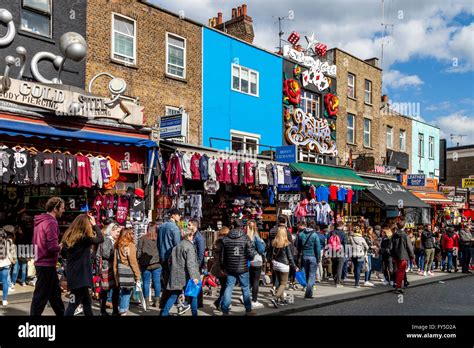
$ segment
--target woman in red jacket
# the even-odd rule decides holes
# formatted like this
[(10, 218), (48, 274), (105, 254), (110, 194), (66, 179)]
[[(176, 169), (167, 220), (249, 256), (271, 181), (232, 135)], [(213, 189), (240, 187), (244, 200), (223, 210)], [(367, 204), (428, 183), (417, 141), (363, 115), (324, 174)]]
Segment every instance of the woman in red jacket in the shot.
[(448, 273), (451, 273), (452, 266), (454, 262), (455, 273), (457, 270), (457, 252), (459, 249), (459, 238), (452, 227), (448, 227), (446, 232), (443, 237), (442, 242), (442, 247), (443, 251), (447, 254), (448, 260), (448, 264), (447, 269)]

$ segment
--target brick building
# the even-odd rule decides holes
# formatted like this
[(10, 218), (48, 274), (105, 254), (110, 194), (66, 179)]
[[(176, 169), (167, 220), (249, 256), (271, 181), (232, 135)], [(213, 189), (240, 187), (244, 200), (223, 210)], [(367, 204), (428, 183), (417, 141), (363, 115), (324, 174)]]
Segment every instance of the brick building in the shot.
[(464, 146), (451, 147), (447, 149), (446, 170), (446, 179), (444, 183), (445, 185), (452, 186), (461, 187), (463, 178), (469, 178), (470, 176), (474, 176), (474, 145), (468, 145)]
[[(125, 95), (139, 99), (144, 108), (145, 122), (149, 125), (156, 124), (162, 115), (178, 113), (181, 106), (189, 115), (188, 134), (185, 141), (192, 144), (202, 144), (202, 120), (201, 116), (202, 98), (202, 25), (186, 18), (144, 1), (130, 0), (92, 0), (87, 2), (87, 31), (88, 53), (86, 64), (86, 86), (97, 73), (105, 72), (124, 79), (129, 86)], [(100, 77), (94, 84), (92, 92), (103, 95), (109, 95), (107, 86), (109, 79)]]
[(253, 21), (251, 17), (247, 13), (247, 4), (242, 4), (244, 5), (232, 9), (232, 16), (230, 20), (223, 22), (223, 16), (221, 12), (219, 12), (217, 17), (211, 18), (209, 21), (209, 26), (245, 41), (252, 44), (255, 36), (253, 26)]

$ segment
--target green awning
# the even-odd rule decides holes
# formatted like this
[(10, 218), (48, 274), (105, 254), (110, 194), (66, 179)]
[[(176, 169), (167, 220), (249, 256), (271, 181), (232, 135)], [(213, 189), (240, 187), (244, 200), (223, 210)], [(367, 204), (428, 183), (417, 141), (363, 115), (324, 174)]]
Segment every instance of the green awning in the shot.
[(362, 178), (354, 171), (352, 169), (308, 163), (294, 163), (289, 166), (294, 171), (302, 173), (302, 178), (303, 182), (308, 181), (306, 182), (329, 184), (334, 184), (355, 186), (357, 190), (363, 187), (369, 187), (374, 186)]

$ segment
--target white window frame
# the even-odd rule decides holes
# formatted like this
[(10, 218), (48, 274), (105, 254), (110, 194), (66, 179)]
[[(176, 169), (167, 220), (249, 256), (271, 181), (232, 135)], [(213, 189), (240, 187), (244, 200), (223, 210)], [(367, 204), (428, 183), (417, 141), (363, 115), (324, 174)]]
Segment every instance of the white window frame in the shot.
[[(130, 65), (137, 65), (137, 21), (134, 19), (126, 16), (119, 13), (112, 12), (111, 15), (111, 60)], [(115, 35), (114, 22), (115, 16), (120, 17), (133, 22), (134, 31), (133, 42), (133, 57), (123, 55), (115, 52)], [(115, 57), (116, 54), (125, 58), (133, 59), (133, 62), (127, 61), (127, 60)], [(123, 33), (119, 34), (127, 35)]]
[[(347, 96), (350, 98), (356, 99), (356, 76), (353, 74), (348, 72), (347, 85), (348, 87), (347, 92)], [(353, 78), (352, 86), (349, 82), (349, 77), (352, 76)], [(349, 87), (352, 87), (352, 95), (349, 94)]]
[[(318, 119), (321, 115), (321, 96), (316, 93), (309, 91), (302, 91), (301, 95), (300, 106), (302, 110), (306, 113), (308, 113), (306, 101), (315, 101), (316, 103), (316, 110), (317, 114), (316, 115), (312, 113), (313, 117)], [(314, 99), (314, 96), (316, 96), (316, 99)]]
[[(364, 100), (365, 104), (373, 105), (372, 104), (372, 81), (365, 79), (364, 84)], [(369, 88), (367, 91), (366, 86), (366, 82), (369, 82)], [(369, 101), (367, 101), (367, 96), (369, 96)]]
[(400, 132), (399, 137), (399, 141), (400, 151), (406, 151), (406, 131), (401, 129)]
[(418, 133), (418, 155), (419, 157), (424, 158), (424, 134), (422, 133)]
[(434, 137), (430, 136), (429, 137), (429, 159), (434, 159)]
[[(348, 113), (347, 116), (347, 127), (346, 138), (346, 142), (349, 144), (354, 144), (356, 143), (355, 134), (355, 130), (356, 124), (355, 115), (350, 113)], [(352, 127), (349, 127), (349, 123), (348, 121), (349, 117), (352, 117), (353, 121)], [(348, 132), (351, 131), (352, 135), (352, 142), (349, 141), (348, 136)]]
[(256, 142), (256, 154), (260, 153), (259, 152), (259, 149), (261, 136), (260, 134), (245, 132), (231, 129), (230, 133), (231, 143), (231, 150), (233, 145), (232, 141), (233, 137), (238, 137), (243, 139), (243, 143), (242, 145), (244, 154), (245, 153), (247, 153), (247, 139), (255, 140)]
[(165, 116), (169, 116), (177, 114), (181, 114), (180, 109), (179, 107), (169, 106), (165, 106)]
[[(372, 120), (368, 118), (364, 118), (363, 129), (363, 141), (364, 147), (369, 147), (369, 149), (372, 145), (371, 138), (371, 126)], [(369, 136), (369, 144), (366, 144), (365, 139), (365, 135), (368, 134)], [(368, 122), (369, 128), (367, 131), (365, 126), (366, 122), (365, 123), (366, 119)]]
[[(53, 28), (53, 4), (52, 0), (48, 0), (49, 4), (50, 10), (49, 12), (43, 11), (27, 5), (25, 5), (23, 0), (21, 2), (20, 24), (20, 28), (19, 29), (26, 32), (43, 37), (52, 38), (53, 34), (52, 30)], [(49, 17), (49, 35), (44, 35), (40, 33), (36, 32), (33, 31), (28, 28), (22, 27), (21, 22), (23, 18), (23, 12), (24, 10), (38, 14), (47, 17)]]
[[(186, 79), (187, 71), (186, 67), (187, 65), (187, 39), (181, 36), (171, 32), (166, 32), (166, 58), (165, 71), (166, 75), (172, 76), (181, 79)], [(184, 66), (182, 67), (168, 62), (169, 54), (169, 45), (171, 45), (174, 47), (185, 50), (184, 51), (183, 58), (183, 62)], [(170, 44), (168, 39), (170, 35), (182, 40), (184, 40), (184, 48)], [(168, 65), (172, 65), (181, 68), (183, 68), (183, 76), (178, 75), (174, 74), (168, 72)]]
[[(233, 63), (231, 65), (231, 90), (255, 97), (259, 97), (259, 72), (250, 68)], [(248, 71), (249, 80), (248, 81), (248, 92), (245, 92), (241, 91), (242, 72), (242, 68)], [(234, 67), (238, 69), (239, 69), (239, 87), (238, 89), (234, 88), (233, 83), (234, 74), (233, 76)], [(252, 73), (256, 74), (256, 94), (252, 94), (251, 91), (251, 82), (250, 77)]]
[[(386, 136), (387, 148), (389, 149), (393, 149), (393, 127), (391, 126), (387, 126), (386, 129)], [(389, 140), (389, 136), (390, 138), (390, 143)]]

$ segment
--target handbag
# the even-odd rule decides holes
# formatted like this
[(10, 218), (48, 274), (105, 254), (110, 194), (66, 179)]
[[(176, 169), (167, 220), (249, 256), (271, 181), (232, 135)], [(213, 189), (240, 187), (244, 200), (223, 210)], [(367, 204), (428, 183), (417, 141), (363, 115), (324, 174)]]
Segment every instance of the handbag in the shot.
[(33, 259), (29, 259), (27, 263), (27, 276), (28, 278), (32, 278), (36, 276), (36, 270), (34, 265), (34, 261)]
[(307, 286), (305, 273), (304, 270), (302, 270), (295, 273), (295, 278), (298, 283), (304, 287), (306, 287)]
[(118, 281), (120, 287), (130, 289), (134, 288), (135, 284), (135, 279), (133, 271), (130, 266), (124, 265), (121, 261), (120, 254), (119, 256), (119, 251), (117, 248), (116, 253), (117, 259)]
[(189, 279), (185, 290), (185, 296), (193, 297), (197, 297), (199, 294), (201, 290), (202, 286), (202, 282), (200, 279), (197, 285), (195, 284), (193, 279)]

